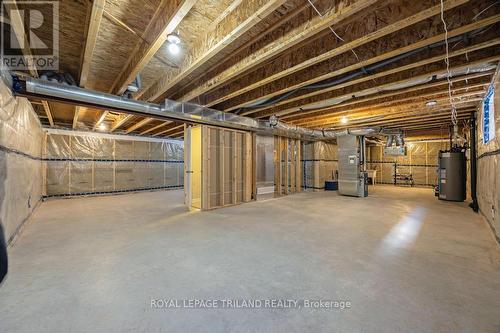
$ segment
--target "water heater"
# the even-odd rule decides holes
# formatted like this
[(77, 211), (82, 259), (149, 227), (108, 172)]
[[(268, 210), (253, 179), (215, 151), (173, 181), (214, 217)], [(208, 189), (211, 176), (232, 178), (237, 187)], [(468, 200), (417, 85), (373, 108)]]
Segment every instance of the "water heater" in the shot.
[(438, 185), (439, 199), (450, 201), (464, 201), (466, 198), (466, 162), (465, 149), (461, 148), (454, 148), (450, 151), (440, 151), (439, 156)]

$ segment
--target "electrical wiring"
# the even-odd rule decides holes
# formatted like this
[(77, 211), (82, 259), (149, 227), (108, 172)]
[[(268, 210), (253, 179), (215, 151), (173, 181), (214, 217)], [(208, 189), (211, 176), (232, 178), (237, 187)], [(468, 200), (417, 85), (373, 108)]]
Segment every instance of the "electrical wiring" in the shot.
[(458, 125), (457, 124), (457, 113), (455, 105), (453, 101), (452, 94), (452, 90), (451, 73), (449, 69), (450, 68), (449, 51), (448, 32), (447, 25), (444, 19), (444, 2), (445, 1), (441, 0), (441, 19), (445, 32), (445, 45), (446, 53), (445, 60), (447, 75), (448, 87), (448, 91), (449, 99), (451, 107), (451, 119), (454, 126)]

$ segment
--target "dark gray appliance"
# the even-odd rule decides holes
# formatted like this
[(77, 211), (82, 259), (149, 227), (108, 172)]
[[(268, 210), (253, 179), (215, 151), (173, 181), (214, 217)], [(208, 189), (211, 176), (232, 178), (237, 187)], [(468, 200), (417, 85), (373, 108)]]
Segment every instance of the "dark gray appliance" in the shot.
[(450, 151), (440, 151), (439, 156), (438, 185), (439, 199), (450, 201), (464, 201), (466, 198), (466, 162), (465, 149), (461, 148), (455, 148)]

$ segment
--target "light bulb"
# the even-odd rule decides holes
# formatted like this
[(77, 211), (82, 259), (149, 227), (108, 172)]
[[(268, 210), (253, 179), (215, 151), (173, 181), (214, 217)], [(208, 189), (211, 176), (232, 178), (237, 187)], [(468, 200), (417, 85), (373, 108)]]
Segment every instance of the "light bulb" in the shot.
[(108, 130), (107, 129), (107, 127), (105, 123), (101, 123), (99, 126), (99, 130), (104, 131)]
[(168, 51), (173, 55), (178, 55), (180, 52), (180, 48), (178, 44), (170, 43), (169, 43), (168, 47)]
[(344, 117), (341, 118), (341, 124), (347, 124), (348, 122), (348, 118), (344, 116)]

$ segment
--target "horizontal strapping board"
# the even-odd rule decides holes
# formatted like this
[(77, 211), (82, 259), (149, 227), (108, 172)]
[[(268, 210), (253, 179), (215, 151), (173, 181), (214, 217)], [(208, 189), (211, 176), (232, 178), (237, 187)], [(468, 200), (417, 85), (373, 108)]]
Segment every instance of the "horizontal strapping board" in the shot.
[(397, 166), (414, 167), (438, 167), (438, 165), (430, 164), (407, 164), (395, 162), (387, 161), (367, 161), (366, 164), (397, 164)]
[(85, 192), (66, 194), (59, 194), (47, 195), (43, 196), (43, 199), (52, 198), (54, 198), (81, 196), (95, 195), (106, 194), (129, 193), (134, 192), (146, 191), (166, 189), (180, 189), (185, 187), (182, 185), (170, 185), (172, 186), (150, 187), (146, 188), (142, 188), (123, 190), (103, 191), (89, 192)]
[(164, 163), (184, 163), (184, 160), (155, 160), (133, 159), (104, 159), (82, 158), (48, 158), (36, 157), (26, 153), (10, 148), (0, 145), (0, 150), (5, 152), (15, 154), (34, 160), (50, 162), (51, 161), (62, 161), (85, 162), (143, 162)]
[(184, 161), (180, 160), (155, 160), (133, 159), (92, 159), (80, 158), (82, 159), (76, 158), (44, 158), (41, 160), (50, 162), (51, 161), (62, 161), (83, 162), (144, 162), (165, 163), (184, 163)]
[(486, 157), (498, 155), (500, 153), (500, 149), (498, 149), (493, 151), (487, 152), (486, 152), (477, 157), (477, 159), (480, 159)]
[(26, 153), (22, 152), (18, 150), (6, 147), (2, 145), (0, 145), (0, 151), (4, 151), (5, 152), (14, 154), (22, 156), (33, 160), (37, 160), (41, 161), (43, 159), (40, 157), (36, 157)]

